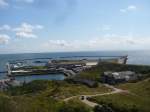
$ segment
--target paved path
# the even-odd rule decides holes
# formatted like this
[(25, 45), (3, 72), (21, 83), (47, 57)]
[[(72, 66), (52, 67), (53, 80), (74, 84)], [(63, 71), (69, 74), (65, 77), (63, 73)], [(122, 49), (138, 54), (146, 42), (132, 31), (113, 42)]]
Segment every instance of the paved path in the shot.
[[(112, 91), (107, 93), (96, 94), (92, 95), (80, 95), (74, 96), (64, 99), (64, 101), (68, 101), (74, 98), (78, 98), (78, 96), (80, 100), (84, 103), (91, 107), (94, 107), (99, 104), (92, 102), (87, 99), (88, 98), (97, 96), (101, 96), (114, 94), (123, 92), (127, 92), (126, 91), (116, 88), (113, 86), (106, 84), (104, 84), (105, 86), (111, 89), (112, 89)], [(81, 97), (85, 97), (84, 98), (82, 101)]]
[(78, 96), (74, 96), (66, 98), (62, 101), (65, 101), (66, 102), (74, 98), (76, 98), (82, 95), (76, 95)]
[(113, 90), (112, 92), (105, 93), (92, 95), (84, 95), (84, 100), (79, 99), (81, 100), (81, 101), (91, 107), (95, 107), (96, 105), (100, 105), (98, 104), (88, 100), (87, 98), (98, 96), (101, 96), (114, 94), (123, 92), (125, 91), (117, 88), (116, 88), (113, 86), (106, 84), (104, 84), (105, 86)]

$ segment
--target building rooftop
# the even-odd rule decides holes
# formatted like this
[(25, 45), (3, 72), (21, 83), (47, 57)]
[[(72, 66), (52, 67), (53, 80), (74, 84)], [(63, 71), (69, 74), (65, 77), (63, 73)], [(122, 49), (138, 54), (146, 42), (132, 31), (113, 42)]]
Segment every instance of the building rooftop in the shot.
[(106, 76), (113, 77), (116, 79), (121, 79), (128, 78), (135, 75), (135, 72), (129, 71), (116, 72), (112, 72), (108, 71), (109, 72), (104, 72), (105, 77)]

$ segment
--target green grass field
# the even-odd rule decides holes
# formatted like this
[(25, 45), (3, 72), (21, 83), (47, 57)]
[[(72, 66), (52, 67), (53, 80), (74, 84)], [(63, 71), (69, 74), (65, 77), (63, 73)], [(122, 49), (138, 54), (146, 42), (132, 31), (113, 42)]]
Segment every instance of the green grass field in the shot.
[[(78, 95), (87, 94), (91, 94), (102, 93), (110, 91), (111, 90), (107, 88), (102, 85), (97, 86), (99, 87), (94, 88), (90, 88), (84, 85), (78, 84), (71, 84), (64, 81), (53, 81), (41, 80), (37, 80), (39, 81), (34, 81), (19, 87), (12, 87), (8, 89), (5, 93), (0, 93), (0, 112), (62, 112), (64, 111), (60, 111), (61, 109), (64, 110), (65, 108), (69, 108), (73, 110), (71, 111), (69, 110), (63, 112), (76, 112), (76, 111), (81, 112), (90, 112), (89, 109), (89, 108), (77, 100), (66, 103), (63, 102), (63, 98), (64, 99), (71, 96)], [(82, 111), (82, 107), (85, 110), (83, 111)]]
[(97, 85), (99, 86), (94, 88), (89, 88), (88, 86), (80, 84), (77, 84), (69, 83), (65, 81), (40, 81), (36, 80), (38, 81), (34, 81), (30, 83), (24, 85), (20, 87), (13, 87), (7, 90), (9, 91), (5, 92), (9, 95), (15, 96), (20, 95), (31, 95), (31, 97), (34, 93), (34, 95), (39, 94), (45, 96), (49, 96), (54, 97), (58, 99), (62, 99), (76, 95), (91, 94), (103, 93), (105, 92), (112, 91), (101, 84)]
[(145, 80), (134, 83), (128, 83), (117, 85), (118, 88), (126, 89), (135, 94), (138, 96), (140, 96), (144, 98), (145, 97), (150, 97), (150, 78), (149, 78), (145, 79)]
[(150, 98), (149, 100), (150, 94), (150, 78), (136, 83), (130, 83), (118, 85), (117, 87), (128, 90), (132, 93), (131, 94), (123, 93), (115, 94), (107, 96), (95, 97), (91, 99), (91, 100), (96, 102), (100, 104), (106, 104), (113, 108), (116, 112), (150, 112)]

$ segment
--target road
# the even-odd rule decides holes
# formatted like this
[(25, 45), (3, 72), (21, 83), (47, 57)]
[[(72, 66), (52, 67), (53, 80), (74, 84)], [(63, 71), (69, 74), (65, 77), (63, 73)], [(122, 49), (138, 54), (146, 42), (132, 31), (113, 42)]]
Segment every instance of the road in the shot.
[[(111, 89), (112, 89), (112, 91), (107, 93), (103, 93), (91, 95), (80, 95), (69, 97), (63, 100), (66, 102), (74, 98), (78, 98), (79, 96), (80, 101), (91, 107), (94, 107), (99, 104), (96, 103), (88, 100), (88, 98), (97, 96), (101, 96), (114, 94), (123, 92), (127, 92), (127, 91), (120, 89), (114, 87), (114, 86), (106, 84), (104, 84), (105, 86)], [(84, 97), (84, 99), (81, 99), (81, 97)]]

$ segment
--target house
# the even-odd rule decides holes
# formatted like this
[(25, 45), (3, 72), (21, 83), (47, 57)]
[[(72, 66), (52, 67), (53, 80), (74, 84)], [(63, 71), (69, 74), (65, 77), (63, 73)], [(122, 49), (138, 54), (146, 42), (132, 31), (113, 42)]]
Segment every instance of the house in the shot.
[(102, 79), (101, 77), (102, 81), (102, 82), (111, 84), (122, 83), (123, 82), (134, 81), (138, 79), (138, 75), (134, 72), (130, 71), (114, 72), (113, 72), (107, 71), (109, 72), (104, 72), (102, 76), (101, 75)]

